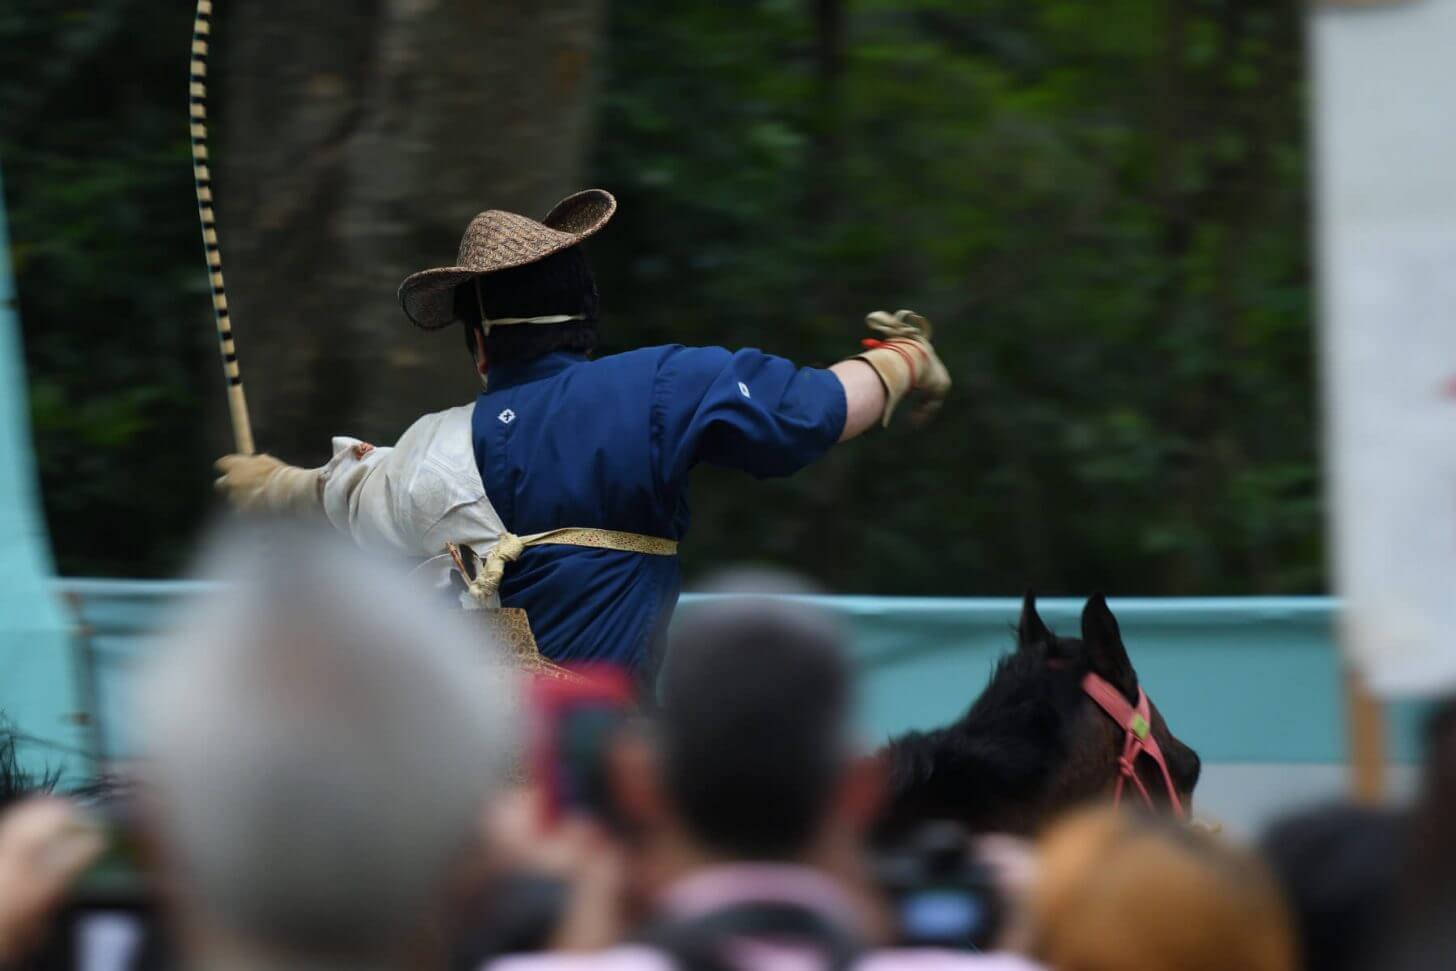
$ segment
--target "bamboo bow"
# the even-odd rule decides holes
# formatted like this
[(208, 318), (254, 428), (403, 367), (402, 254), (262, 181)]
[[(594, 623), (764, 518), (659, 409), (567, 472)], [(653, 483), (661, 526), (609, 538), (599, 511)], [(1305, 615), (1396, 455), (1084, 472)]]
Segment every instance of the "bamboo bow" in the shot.
[(190, 131), (196, 196), (211, 290), (217, 332), (228, 389), (228, 402), (236, 453), (253, 454), (255, 450), (250, 422), (231, 325), (221, 265), (221, 258), (213, 204), (206, 126), (206, 73), (214, 5), (213, 0), (198, 0), (192, 36), (189, 94)]

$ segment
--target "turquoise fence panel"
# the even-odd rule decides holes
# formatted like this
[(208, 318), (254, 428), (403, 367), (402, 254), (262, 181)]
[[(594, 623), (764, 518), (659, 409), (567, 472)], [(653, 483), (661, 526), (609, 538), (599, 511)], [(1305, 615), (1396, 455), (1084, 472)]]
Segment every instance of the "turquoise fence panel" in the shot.
[(91, 714), (89, 748), (98, 761), (111, 761), (127, 757), (133, 752), (129, 695), (130, 675), (138, 661), (145, 657), (158, 632), (188, 599), (210, 588), (208, 583), (185, 581), (106, 580), (61, 580), (56, 584), (73, 609), (82, 640), (84, 661), (82, 683)]
[[(1112, 601), (1132, 657), (1146, 687), (1175, 730), (1211, 763), (1330, 764), (1345, 760), (1345, 726), (1338, 659), (1332, 641), (1333, 602), (1322, 598), (1254, 599), (1133, 599)], [(844, 619), (863, 670), (863, 732), (873, 742), (903, 730), (944, 725), (964, 710), (984, 686), (998, 658), (1011, 647), (1019, 603), (1012, 600), (844, 597), (809, 598)], [(87, 631), (88, 689), (94, 703), (96, 747), (111, 759), (129, 754), (126, 678), (167, 612), (207, 586), (188, 582), (65, 580), (58, 584), (76, 606)], [(1392, 760), (1407, 763), (1416, 757), (1419, 709), (1399, 704), (1389, 709)], [(1082, 602), (1058, 599), (1040, 601), (1041, 616), (1057, 631), (1076, 636)], [(684, 596), (685, 611), (700, 598)]]
[(22, 767), (30, 770), (51, 769), (71, 775), (81, 770), (85, 739), (77, 690), (79, 671), (74, 667), (68, 621), (48, 584), (53, 570), (36, 490), (36, 480), (25, 395), (26, 390), (3, 201), (3, 188), (0, 184), (0, 710), (19, 734)]
[[(1340, 663), (1333, 641), (1334, 602), (1326, 598), (1159, 598), (1110, 601), (1143, 684), (1179, 736), (1197, 748), (1206, 760), (1215, 762), (1332, 763), (1346, 760), (1346, 736)], [(1020, 603), (1012, 600), (835, 597), (823, 601), (851, 624), (857, 655), (865, 668), (866, 727), (876, 739), (903, 730), (943, 724), (961, 713), (987, 682), (997, 659), (1012, 647)], [(1389, 707), (1391, 759), (1411, 762), (1418, 753), (1419, 706), (1402, 704)], [(1046, 599), (1037, 606), (1047, 625), (1066, 636), (1079, 636), (1080, 600)]]

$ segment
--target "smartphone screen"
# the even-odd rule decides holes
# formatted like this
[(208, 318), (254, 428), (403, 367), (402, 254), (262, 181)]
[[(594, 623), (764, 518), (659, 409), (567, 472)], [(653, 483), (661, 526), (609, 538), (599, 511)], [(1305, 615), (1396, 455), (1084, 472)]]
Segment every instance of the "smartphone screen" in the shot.
[(907, 895), (899, 904), (899, 921), (902, 935), (907, 939), (919, 942), (938, 943), (942, 946), (971, 947), (978, 950), (988, 947), (994, 928), (985, 894), (972, 887), (929, 888)]
[(108, 828), (106, 849), (93, 866), (78, 879), (44, 946), (30, 966), (61, 971), (151, 971), (174, 966), (168, 958), (168, 948), (155, 891), (143, 861), (144, 855), (129, 826), (113, 825)]
[(568, 813), (582, 813), (609, 823), (615, 819), (610, 791), (609, 760), (613, 743), (632, 710), (631, 684), (623, 673), (615, 669), (596, 668), (577, 674), (572, 681), (543, 681), (533, 685), (534, 719), (534, 772), (546, 795), (545, 805), (548, 822)]
[(626, 718), (621, 708), (606, 702), (586, 702), (565, 708), (558, 722), (557, 776), (556, 789), (560, 807), (563, 811), (584, 813), (604, 819), (611, 815), (610, 783), (608, 777), (608, 755), (612, 740)]
[(60, 915), (46, 949), (34, 966), (69, 971), (147, 971), (171, 966), (162, 956), (163, 943), (159, 936), (157, 913), (148, 902), (116, 899), (111, 901), (93, 900), (74, 902)]

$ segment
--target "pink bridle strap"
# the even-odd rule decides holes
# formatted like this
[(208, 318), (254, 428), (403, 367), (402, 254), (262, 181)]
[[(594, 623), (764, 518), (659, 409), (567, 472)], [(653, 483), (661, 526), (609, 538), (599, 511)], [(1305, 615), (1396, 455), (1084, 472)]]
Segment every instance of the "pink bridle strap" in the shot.
[(1185, 814), (1161, 748), (1152, 731), (1151, 706), (1145, 692), (1139, 689), (1137, 704), (1133, 706), (1110, 682), (1090, 671), (1082, 680), (1082, 689), (1125, 733), (1123, 750), (1119, 762), (1119, 772), (1114, 792), (1114, 804), (1120, 804), (1125, 782), (1131, 779), (1149, 808), (1156, 808), (1152, 797), (1136, 771), (1136, 759), (1144, 753), (1155, 762), (1161, 772), (1173, 812), (1181, 819)]

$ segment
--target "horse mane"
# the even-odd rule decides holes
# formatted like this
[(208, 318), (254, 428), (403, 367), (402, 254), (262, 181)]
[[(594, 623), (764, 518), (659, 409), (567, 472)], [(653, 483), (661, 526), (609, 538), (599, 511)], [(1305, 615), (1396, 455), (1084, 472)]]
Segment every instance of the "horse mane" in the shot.
[(1080, 703), (1080, 679), (1086, 668), (1086, 661), (1067, 649), (1077, 642), (1053, 640), (1023, 645), (1000, 657), (983, 691), (960, 718), (949, 726), (930, 731), (913, 731), (891, 740), (883, 753), (888, 765), (888, 812), (881, 828), (888, 833), (900, 830), (907, 822), (938, 818), (954, 819), (977, 829), (1019, 829), (1015, 817), (1035, 814), (1045, 798), (1051, 769), (1067, 759), (1065, 719)]

